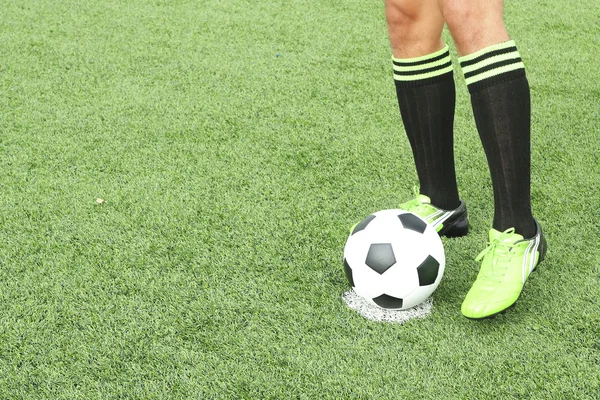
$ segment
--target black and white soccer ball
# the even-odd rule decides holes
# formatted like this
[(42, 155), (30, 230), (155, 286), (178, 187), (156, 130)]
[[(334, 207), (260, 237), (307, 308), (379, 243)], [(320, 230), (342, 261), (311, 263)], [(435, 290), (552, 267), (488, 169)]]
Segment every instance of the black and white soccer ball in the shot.
[(445, 264), (445, 256), (442, 242), (435, 229), (413, 213), (398, 209), (391, 209), (377, 212), (367, 217), (354, 227), (346, 243), (344, 250), (344, 269), (349, 282), (356, 294), (373, 304), (386, 309), (407, 309), (422, 303), (436, 290), (443, 276)]

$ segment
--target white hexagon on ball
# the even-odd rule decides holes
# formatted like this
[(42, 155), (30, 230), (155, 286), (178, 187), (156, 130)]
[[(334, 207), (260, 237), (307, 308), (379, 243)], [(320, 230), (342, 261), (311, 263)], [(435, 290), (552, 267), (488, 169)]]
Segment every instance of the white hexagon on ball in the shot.
[(415, 214), (399, 209), (391, 209), (376, 212), (357, 224), (348, 238), (344, 250), (344, 269), (350, 284), (356, 293), (371, 304), (386, 309), (408, 309), (425, 301), (437, 288), (443, 276), (445, 264), (445, 256), (442, 242), (435, 229)]

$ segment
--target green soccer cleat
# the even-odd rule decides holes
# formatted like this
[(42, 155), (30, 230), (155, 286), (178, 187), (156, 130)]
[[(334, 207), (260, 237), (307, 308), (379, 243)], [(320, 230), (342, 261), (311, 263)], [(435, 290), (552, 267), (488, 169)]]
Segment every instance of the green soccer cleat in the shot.
[(404, 203), (400, 204), (399, 208), (413, 213), (417, 215), (434, 227), (440, 236), (453, 237), (465, 236), (468, 232), (469, 226), (468, 216), (465, 202), (461, 200), (459, 205), (456, 209), (450, 210), (441, 209), (431, 204), (430, 198), (422, 194), (416, 194), (414, 199)]
[(494, 229), (490, 229), (488, 247), (479, 254), (475, 261), (483, 260), (476, 280), (465, 298), (461, 308), (462, 314), (466, 317), (472, 319), (479, 319), (490, 318), (512, 306), (518, 299), (528, 276), (544, 258), (547, 247), (546, 241), (539, 225), (536, 220), (536, 235), (530, 239), (525, 239), (511, 228), (501, 232)]

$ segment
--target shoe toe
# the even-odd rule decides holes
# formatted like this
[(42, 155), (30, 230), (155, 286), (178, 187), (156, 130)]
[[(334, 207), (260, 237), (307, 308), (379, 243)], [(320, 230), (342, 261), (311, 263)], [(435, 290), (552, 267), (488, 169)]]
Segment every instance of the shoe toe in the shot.
[(489, 293), (485, 296), (471, 296), (467, 295), (461, 307), (461, 311), (464, 316), (468, 318), (475, 319), (489, 318), (501, 312), (514, 304), (518, 297), (519, 293), (504, 293), (500, 296), (497, 294)]
[(487, 318), (497, 314), (506, 307), (500, 307), (498, 303), (468, 303), (464, 302), (461, 308), (461, 311), (464, 316), (471, 319), (478, 319)]

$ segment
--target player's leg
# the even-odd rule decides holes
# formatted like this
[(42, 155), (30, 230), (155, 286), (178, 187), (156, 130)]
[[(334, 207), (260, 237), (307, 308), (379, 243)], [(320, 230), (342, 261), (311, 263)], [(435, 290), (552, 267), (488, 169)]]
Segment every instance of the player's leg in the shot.
[[(448, 48), (442, 41), (442, 33), (444, 22), (437, 0), (386, 0), (385, 4), (387, 24), (393, 55), (394, 76), (399, 106), (404, 125), (412, 150), (420, 185), (421, 200), (430, 201), (441, 209), (452, 211), (460, 206), (456, 183), (453, 149), (453, 129), (455, 98), (455, 91), (451, 61)], [(466, 209), (463, 217), (465, 225), (461, 232), (454, 232), (455, 235), (466, 234)]]
[(543, 258), (546, 248), (541, 229), (532, 216), (530, 201), (530, 93), (523, 63), (514, 42), (510, 40), (503, 21), (503, 0), (441, 0), (443, 14), (459, 53), (459, 60), (470, 92), (473, 111), (478, 131), (487, 157), (493, 185), (495, 210), (493, 228), (490, 232), (490, 246), (477, 258), (483, 260), (478, 278), (466, 297), (462, 310), (464, 315), (471, 318), (485, 318), (504, 310), (516, 301), (529, 274)]
[(436, 52), (445, 47), (442, 37), (444, 22), (437, 0), (385, 0), (385, 10), (389, 37), (393, 56), (401, 59), (420, 57)]
[(459, 60), (471, 95), (471, 100), (476, 123), (488, 160), (494, 189), (495, 209), (493, 227), (500, 231), (513, 227), (526, 238), (535, 235), (535, 226), (530, 207), (530, 94), (524, 67), (517, 48), (510, 40), (503, 21), (503, 0), (443, 0), (443, 13), (460, 56)]

